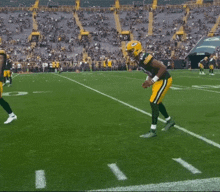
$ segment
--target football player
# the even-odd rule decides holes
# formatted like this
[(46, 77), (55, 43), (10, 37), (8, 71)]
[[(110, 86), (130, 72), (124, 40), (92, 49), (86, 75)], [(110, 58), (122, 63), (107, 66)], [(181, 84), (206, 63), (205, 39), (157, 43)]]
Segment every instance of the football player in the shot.
[(7, 85), (6, 84), (6, 80), (8, 80), (9, 78), (10, 82), (9, 86), (13, 85), (12, 84), (12, 80), (11, 73), (12, 75), (11, 71), (12, 65), (12, 60), (11, 62), (10, 57), (11, 56), (7, 55), (7, 59), (4, 71), (4, 82), (3, 86)]
[(200, 69), (200, 73), (198, 74), (202, 75), (205, 75), (204, 70), (204, 65), (205, 67), (208, 63), (208, 57), (206, 57), (200, 61), (198, 65), (198, 66)]
[(217, 65), (217, 57), (215, 56), (211, 56), (209, 63), (209, 75), (214, 75), (214, 69)]
[(17, 119), (17, 116), (13, 113), (9, 104), (2, 98), (3, 88), (3, 83), (2, 85), (3, 77), (3, 73), (6, 66), (7, 56), (5, 51), (4, 50), (0, 50), (0, 104), (3, 108), (9, 115), (8, 119), (4, 122), (4, 124), (8, 124), (12, 122), (12, 121)]
[(152, 111), (152, 122), (150, 130), (147, 134), (139, 136), (145, 138), (150, 138), (156, 136), (157, 121), (159, 116), (159, 111), (165, 118), (167, 123), (166, 124), (163, 130), (168, 131), (171, 127), (175, 125), (175, 123), (173, 119), (169, 116), (165, 107), (162, 102), (162, 101), (172, 84), (172, 78), (168, 71), (167, 70), (165, 65), (161, 62), (155, 59), (151, 54), (147, 53), (142, 49), (142, 44), (138, 41), (130, 41), (126, 46), (126, 50), (128, 54), (128, 56), (134, 60), (139, 66), (140, 67), (144, 68), (144, 69), (148, 75), (145, 82), (142, 85), (143, 88), (147, 88), (151, 86), (152, 86), (152, 94), (150, 98), (150, 104)]

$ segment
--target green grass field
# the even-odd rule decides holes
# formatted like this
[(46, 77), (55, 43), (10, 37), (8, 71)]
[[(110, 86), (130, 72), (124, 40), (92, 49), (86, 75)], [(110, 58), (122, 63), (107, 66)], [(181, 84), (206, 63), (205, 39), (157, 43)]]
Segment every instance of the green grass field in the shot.
[[(42, 74), (14, 75), (13, 87), (4, 87), (4, 99), (9, 102), (14, 112), (18, 116), (18, 120), (4, 126), (3, 122), (8, 118), (3, 108), (0, 117), (0, 191), (31, 191), (40, 190), (36, 186), (36, 178), (35, 171), (44, 169), (46, 184), (40, 191), (71, 191), (94, 190), (118, 187), (200, 179), (220, 177), (220, 147), (220, 105), (220, 71), (214, 76), (200, 76), (197, 71), (175, 70), (170, 72), (173, 78), (173, 87), (169, 91), (163, 102), (169, 113), (175, 120), (177, 125), (187, 130), (205, 138), (218, 145), (216, 146), (196, 137), (177, 128), (173, 128), (167, 132), (161, 132), (164, 122), (158, 121), (157, 138), (145, 139), (138, 137), (148, 132), (151, 124), (151, 117), (142, 111), (151, 113), (149, 98), (151, 94), (151, 88), (143, 89), (141, 85), (147, 76), (141, 72), (95, 72), (51, 74)], [(180, 158), (198, 169), (202, 173), (194, 174), (172, 159)], [(107, 164), (114, 164), (126, 175), (127, 180), (118, 180)], [(17, 94), (23, 92), (21, 96)]]

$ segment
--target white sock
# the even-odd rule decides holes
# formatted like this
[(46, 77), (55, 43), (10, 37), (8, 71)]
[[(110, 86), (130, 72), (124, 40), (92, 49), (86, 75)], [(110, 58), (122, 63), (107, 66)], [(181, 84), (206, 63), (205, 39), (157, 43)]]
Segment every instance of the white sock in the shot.
[(12, 112), (13, 113), (9, 114), (9, 117), (15, 116), (16, 115)]
[(167, 123), (171, 118), (170, 115), (168, 118), (166, 118)]
[(156, 130), (157, 125), (153, 125), (152, 123), (151, 128), (151, 129)]

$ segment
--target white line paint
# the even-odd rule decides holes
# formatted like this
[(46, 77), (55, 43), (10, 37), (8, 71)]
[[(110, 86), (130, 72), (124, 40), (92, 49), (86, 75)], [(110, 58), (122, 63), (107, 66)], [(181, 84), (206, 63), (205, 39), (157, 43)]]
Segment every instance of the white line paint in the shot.
[(177, 125), (174, 126), (174, 127), (184, 132), (189, 134), (190, 135), (195, 137), (207, 143), (216, 147), (220, 149), (220, 144), (217, 143), (213, 141), (199, 135), (187, 130), (186, 129), (181, 127)]
[(207, 87), (200, 85), (202, 86), (192, 85), (192, 89), (201, 90), (203, 91), (216, 93), (220, 93), (219, 91), (214, 91), (206, 89), (208, 88), (215, 88), (213, 87)]
[(179, 88), (179, 87), (172, 86), (171, 88), (170, 86), (170, 89), (175, 90), (183, 90), (183, 88)]
[(216, 177), (217, 178), (198, 179), (194, 180), (190, 180), (173, 182), (160, 183), (156, 184), (139, 185), (131, 186), (119, 187), (103, 189), (93, 190), (94, 191), (219, 191), (220, 187), (220, 178)]
[[(220, 93), (220, 92), (216, 91), (209, 90), (207, 89), (203, 89), (196, 87), (190, 87), (182, 86), (184, 89), (184, 90), (188, 89), (189, 90), (194, 89), (203, 91), (216, 93)], [(113, 76), (125, 78), (130, 79), (140, 80), (143, 81), (142, 79), (135, 78), (131, 77), (127, 77), (116, 75), (111, 75)], [(175, 87), (177, 86), (181, 86), (180, 85), (175, 85), (173, 84), (171, 88), (171, 89), (176, 90), (177, 90), (179, 89)], [(198, 77), (191, 77), (194, 78), (200, 78)], [(210, 80), (212, 79), (208, 79), (206, 80)], [(182, 77), (184, 77), (183, 75)]]
[[(80, 85), (89, 89), (102, 95), (107, 97), (124, 105), (137, 111), (147, 115), (151, 117), (152, 115), (149, 113), (145, 111), (131, 105), (118, 99), (106, 94), (99, 91), (88, 86), (77, 81), (67, 77), (61, 75), (55, 74), (53, 74), (63, 78), (67, 79)], [(187, 129), (184, 128), (177, 125), (174, 126), (174, 127), (184, 132), (201, 140), (216, 147), (220, 149), (220, 144), (217, 143), (213, 141), (199, 135), (187, 130)], [(166, 123), (166, 121), (160, 118), (158, 118), (158, 120), (164, 123)]]
[(117, 178), (119, 180), (127, 180), (127, 178), (124, 173), (120, 170), (116, 164), (108, 164), (108, 166)]
[(217, 77), (214, 78), (210, 77), (204, 78), (204, 76), (186, 76), (178, 75), (180, 76), (176, 76), (175, 79), (178, 78), (183, 78), (196, 79), (205, 80), (210, 81), (208, 80), (213, 81), (219, 81), (220, 79), (220, 78), (215, 78)]
[(202, 173), (202, 172), (190, 164), (180, 158), (173, 158), (173, 160), (177, 162), (187, 169), (188, 170), (194, 174), (198, 174)]
[(34, 91), (33, 93), (35, 94), (40, 93), (51, 93), (53, 91)]
[(216, 93), (220, 93), (220, 92), (216, 91), (214, 91), (206, 89), (195, 88), (191, 88), (194, 89), (208, 92)]
[(192, 85), (192, 87), (199, 88), (205, 88), (203, 89), (209, 88), (216, 89), (220, 89), (220, 85)]
[(35, 171), (35, 185), (36, 189), (42, 189), (46, 187), (46, 181), (45, 174), (44, 170), (37, 170), (39, 171)]
[(16, 76), (12, 76), (13, 79), (17, 77), (18, 76), (20, 75), (18, 74), (14, 75)]

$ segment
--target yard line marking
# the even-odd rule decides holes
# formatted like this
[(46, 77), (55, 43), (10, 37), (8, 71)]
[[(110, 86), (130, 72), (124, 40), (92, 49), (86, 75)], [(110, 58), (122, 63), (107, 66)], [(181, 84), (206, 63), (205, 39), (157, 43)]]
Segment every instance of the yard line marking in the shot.
[(51, 93), (53, 91), (34, 91), (33, 93), (35, 94), (40, 93)]
[[(216, 91), (209, 90), (207, 89), (203, 89), (195, 87), (186, 87), (185, 85), (185, 89), (193, 89), (209, 92), (220, 93), (220, 92)], [(143, 80), (141, 79), (131, 77), (127, 77), (115, 75), (113, 75), (111, 76), (121, 77), (125, 78), (130, 79)], [(176, 90), (177, 90), (179, 89), (174, 87), (176, 86), (181, 86), (179, 85), (175, 85), (173, 84), (171, 88), (171, 89)], [(194, 77), (192, 78), (196, 78), (198, 77)]]
[[(98, 93), (111, 99), (118, 102), (135, 110), (147, 115), (151, 117), (152, 115), (149, 113), (145, 111), (131, 105), (118, 99), (106, 94), (99, 91), (88, 86), (77, 81), (67, 77), (56, 74), (53, 75), (56, 75), (60, 77), (64, 78), (76, 83), (93, 91)], [(216, 147), (220, 149), (220, 144), (217, 143), (213, 141), (199, 135), (187, 130), (187, 129), (184, 128), (177, 125), (174, 126), (174, 127), (184, 132), (201, 140)], [(166, 121), (160, 118), (158, 118), (158, 120), (164, 123), (166, 123)]]
[(194, 87), (191, 88), (194, 89), (208, 92), (220, 93), (219, 91), (214, 91), (202, 88)]
[(104, 189), (92, 190), (93, 191), (219, 191), (220, 187), (220, 178), (218, 177), (214, 178), (201, 179), (189, 180), (173, 182), (170, 182), (154, 184), (138, 185), (121, 187), (117, 187)]
[(127, 178), (123, 172), (121, 171), (115, 163), (111, 164), (108, 164), (108, 166), (117, 178), (119, 180), (127, 180)]
[(216, 81), (214, 80), (219, 81), (220, 79), (220, 78), (214, 78), (210, 77), (210, 79), (207, 75), (208, 78), (204, 78), (204, 76), (196, 76), (198, 77), (194, 76), (180, 76), (182, 75), (176, 77), (174, 78), (179, 78), (186, 77), (184, 78), (194, 79), (192, 78), (197, 79), (205, 80)]
[(216, 147), (220, 149), (220, 144), (217, 143), (213, 141), (199, 135), (187, 130), (187, 129), (181, 127), (177, 125), (174, 125), (174, 127), (186, 133), (188, 133), (188, 134), (193, 136), (201, 140), (202, 140), (207, 143)]
[(203, 173), (201, 171), (197, 169), (193, 166), (180, 158), (173, 158), (173, 160), (177, 162), (187, 169), (194, 174), (198, 174)]
[(170, 89), (177, 90), (183, 90), (183, 88), (179, 88), (179, 87), (172, 86), (171, 88), (170, 86)]
[(39, 171), (35, 171), (35, 177), (36, 175), (35, 179), (35, 183), (36, 189), (42, 189), (46, 187), (46, 181), (45, 174), (44, 170), (37, 170)]
[(16, 76), (12, 76), (13, 79), (17, 77), (18, 76), (20, 75), (18, 74), (14, 75)]
[[(177, 78), (181, 78), (185, 77), (183, 78), (195, 79), (208, 80), (212, 81), (219, 80), (219, 78), (214, 78), (206, 76), (192, 76), (181, 75), (174, 77)], [(206, 77), (208, 78), (203, 78)], [(194, 75), (196, 75), (195, 73)]]

